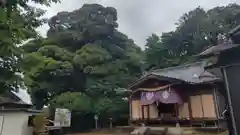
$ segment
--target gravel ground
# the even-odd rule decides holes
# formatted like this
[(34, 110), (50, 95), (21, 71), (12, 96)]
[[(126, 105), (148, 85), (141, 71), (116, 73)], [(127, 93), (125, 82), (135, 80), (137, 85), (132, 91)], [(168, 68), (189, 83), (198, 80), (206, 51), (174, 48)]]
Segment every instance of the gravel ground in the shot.
[[(73, 135), (128, 135), (130, 134), (124, 133), (110, 133), (96, 132), (91, 132), (89, 133), (84, 133), (70, 134)], [(228, 135), (228, 133), (226, 132), (222, 132), (224, 133), (218, 133), (220, 134), (214, 133), (215, 134), (211, 133), (212, 134), (208, 133), (204, 133), (194, 134), (192, 135)]]

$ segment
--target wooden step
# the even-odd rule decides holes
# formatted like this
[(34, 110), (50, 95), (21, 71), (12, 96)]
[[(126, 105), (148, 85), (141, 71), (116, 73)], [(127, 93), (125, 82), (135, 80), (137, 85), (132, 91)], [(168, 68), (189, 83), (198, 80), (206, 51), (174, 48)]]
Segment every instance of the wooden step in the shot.
[(204, 127), (205, 125), (206, 124), (202, 121), (195, 121), (190, 124), (193, 126), (199, 126)]

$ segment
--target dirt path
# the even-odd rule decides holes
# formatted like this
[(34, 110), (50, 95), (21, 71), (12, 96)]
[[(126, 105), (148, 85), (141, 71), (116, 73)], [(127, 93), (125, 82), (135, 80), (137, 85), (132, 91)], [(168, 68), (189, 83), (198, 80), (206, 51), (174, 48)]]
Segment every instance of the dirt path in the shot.
[[(124, 133), (110, 133), (96, 132), (91, 132), (89, 133), (84, 133), (70, 134), (73, 135), (128, 135), (130, 134)], [(222, 132), (224, 133), (216, 134), (205, 133), (197, 134), (193, 134), (196, 135), (228, 135), (228, 133), (226, 132)]]

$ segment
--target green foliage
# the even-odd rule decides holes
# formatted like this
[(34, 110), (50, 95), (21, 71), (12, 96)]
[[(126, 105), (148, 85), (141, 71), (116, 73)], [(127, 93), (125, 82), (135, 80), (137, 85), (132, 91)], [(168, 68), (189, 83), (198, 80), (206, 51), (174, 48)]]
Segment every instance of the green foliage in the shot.
[(117, 13), (115, 9), (110, 7), (105, 7), (95, 4), (86, 4), (81, 8), (72, 12), (61, 12), (54, 16), (49, 21), (49, 29), (47, 38), (37, 38), (23, 45), (22, 48), (25, 52), (22, 63), (25, 77), (25, 82), (29, 89), (35, 105), (40, 108), (45, 104), (51, 103), (54, 107), (65, 107), (73, 111), (77, 111), (81, 113), (93, 113), (110, 115), (114, 115), (114, 113), (123, 109), (127, 112), (127, 104), (122, 98), (126, 97), (126, 94), (118, 94), (115, 89), (127, 87), (127, 85), (141, 75), (142, 69), (142, 52), (140, 48), (133, 43), (128, 37), (117, 30)]
[(123, 100), (120, 100), (116, 98), (114, 99), (106, 98), (103, 98), (99, 99), (95, 104), (95, 108), (94, 106), (95, 113), (101, 116), (101, 115), (111, 117), (117, 117), (117, 115), (121, 115), (123, 114), (119, 114), (124, 111), (126, 111), (123, 113), (126, 113), (128, 109), (128, 102)]
[(145, 53), (147, 62), (146, 63), (148, 64), (148, 68), (154, 68), (152, 67), (163, 68), (165, 67), (177, 65), (179, 61), (180, 60), (173, 56), (168, 52), (172, 50), (168, 50), (167, 46), (164, 44), (162, 42), (159, 37), (155, 34), (154, 34), (148, 38), (147, 41)]
[(51, 106), (55, 108), (61, 107), (59, 108), (66, 108), (72, 111), (77, 112), (81, 114), (85, 114), (90, 113), (100, 115), (105, 115), (114, 116), (114, 112), (115, 113), (119, 111), (122, 111), (122, 109), (127, 109), (126, 107), (124, 108), (123, 105), (127, 106), (126, 105), (129, 103), (123, 100), (119, 100), (118, 98), (113, 98), (101, 97), (98, 99), (96, 99), (92, 97), (90, 97), (83, 93), (77, 92), (66, 92), (54, 97), (50, 102)]
[(120, 113), (128, 114), (128, 102), (124, 100), (128, 93), (119, 91), (119, 88), (126, 88), (128, 84), (141, 75), (143, 68), (163, 68), (197, 60), (192, 56), (202, 51), (209, 46), (217, 43), (216, 37), (218, 33), (224, 33), (239, 24), (240, 6), (235, 4), (229, 5), (225, 7), (217, 7), (210, 10), (206, 11), (199, 7), (182, 16), (177, 24), (176, 30), (167, 33), (163, 33), (159, 38), (155, 33), (147, 39), (146, 49), (143, 54), (141, 49), (130, 39), (125, 35), (117, 30), (117, 14), (116, 9), (95, 4), (85, 4), (83, 7), (72, 12), (61, 12), (49, 19), (48, 23), (50, 28), (47, 33), (47, 38), (36, 38), (23, 45), (24, 54), (22, 60), (22, 66), (25, 77), (25, 83), (28, 87), (34, 103), (39, 108), (49, 103), (55, 107), (64, 107), (82, 114), (97, 114), (103, 117), (120, 117), (116, 115)]
[(167, 33), (163, 33), (161, 37), (154, 35), (148, 38), (146, 46), (146, 61), (148, 61), (148, 68), (162, 68), (171, 66), (175, 66), (183, 63), (196, 61), (197, 59), (192, 56), (201, 52), (210, 46), (217, 44), (217, 35), (220, 33), (226, 33), (228, 32), (239, 24), (240, 24), (240, 18), (239, 20), (240, 12), (240, 5), (235, 4), (231, 4), (223, 7), (216, 7), (207, 11), (199, 7), (183, 15), (179, 20), (176, 30)]
[[(28, 40), (28, 39), (37, 37), (38, 35), (35, 29), (41, 25), (45, 21), (39, 18), (44, 14), (44, 11), (40, 9), (30, 6), (29, 3), (31, 0), (22, 1), (12, 0), (7, 0), (6, 3), (0, 3), (3, 5), (0, 9), (0, 26), (1, 30), (0, 35), (0, 71), (1, 75), (0, 82), (0, 93), (8, 91), (15, 90), (22, 85), (22, 80), (19, 74), (21, 71), (20, 64), (22, 51), (19, 47), (19, 43), (20, 45), (24, 40)], [(52, 2), (58, 2), (55, 0), (34, 0), (35, 3), (48, 5)]]
[(50, 103), (51, 103), (53, 107), (58, 108), (58, 107), (62, 108), (66, 108), (70, 110), (71, 111), (77, 111), (81, 113), (90, 113), (94, 111), (92, 101), (88, 96), (82, 93), (78, 92), (65, 92), (67, 93), (63, 93), (53, 98)]
[[(76, 55), (73, 60), (75, 64), (80, 66), (81, 69), (87, 72), (87, 69), (85, 68), (89, 68), (88, 66), (94, 65), (98, 65), (102, 64), (111, 59), (111, 56), (105, 49), (98, 45), (88, 44), (86, 44), (80, 49), (76, 51)], [(91, 70), (90, 68), (91, 71), (88, 72), (97, 72), (95, 68), (95, 70), (93, 69)]]

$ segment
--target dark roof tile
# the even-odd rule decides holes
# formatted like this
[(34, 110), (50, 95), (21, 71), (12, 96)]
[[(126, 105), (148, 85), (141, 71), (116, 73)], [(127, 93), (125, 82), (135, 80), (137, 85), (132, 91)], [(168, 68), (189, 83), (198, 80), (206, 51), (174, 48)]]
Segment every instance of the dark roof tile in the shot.
[(199, 54), (197, 55), (200, 56), (206, 56), (219, 54), (220, 52), (225, 51), (232, 48), (240, 46), (239, 44), (221, 44), (219, 45), (213, 46), (207, 49)]
[(209, 72), (204, 69), (205, 65), (206, 67), (206, 62), (198, 62), (194, 63), (185, 65), (163, 69), (157, 70), (150, 72), (150, 74), (153, 74), (158, 76), (167, 77), (184, 81), (190, 83), (200, 83), (209, 82), (221, 79), (216, 77), (216, 76)]
[(149, 76), (149, 75), (153, 75), (159, 77), (170, 78), (185, 82), (192, 84), (208, 83), (210, 82), (219, 81), (222, 79), (205, 70), (204, 67), (208, 65), (208, 62), (206, 61), (200, 61), (202, 62), (198, 62), (179, 66), (166, 68), (165, 69), (161, 69), (150, 71), (148, 72), (139, 79), (133, 83), (130, 87), (131, 88), (135, 86), (145, 80), (145, 78)]

